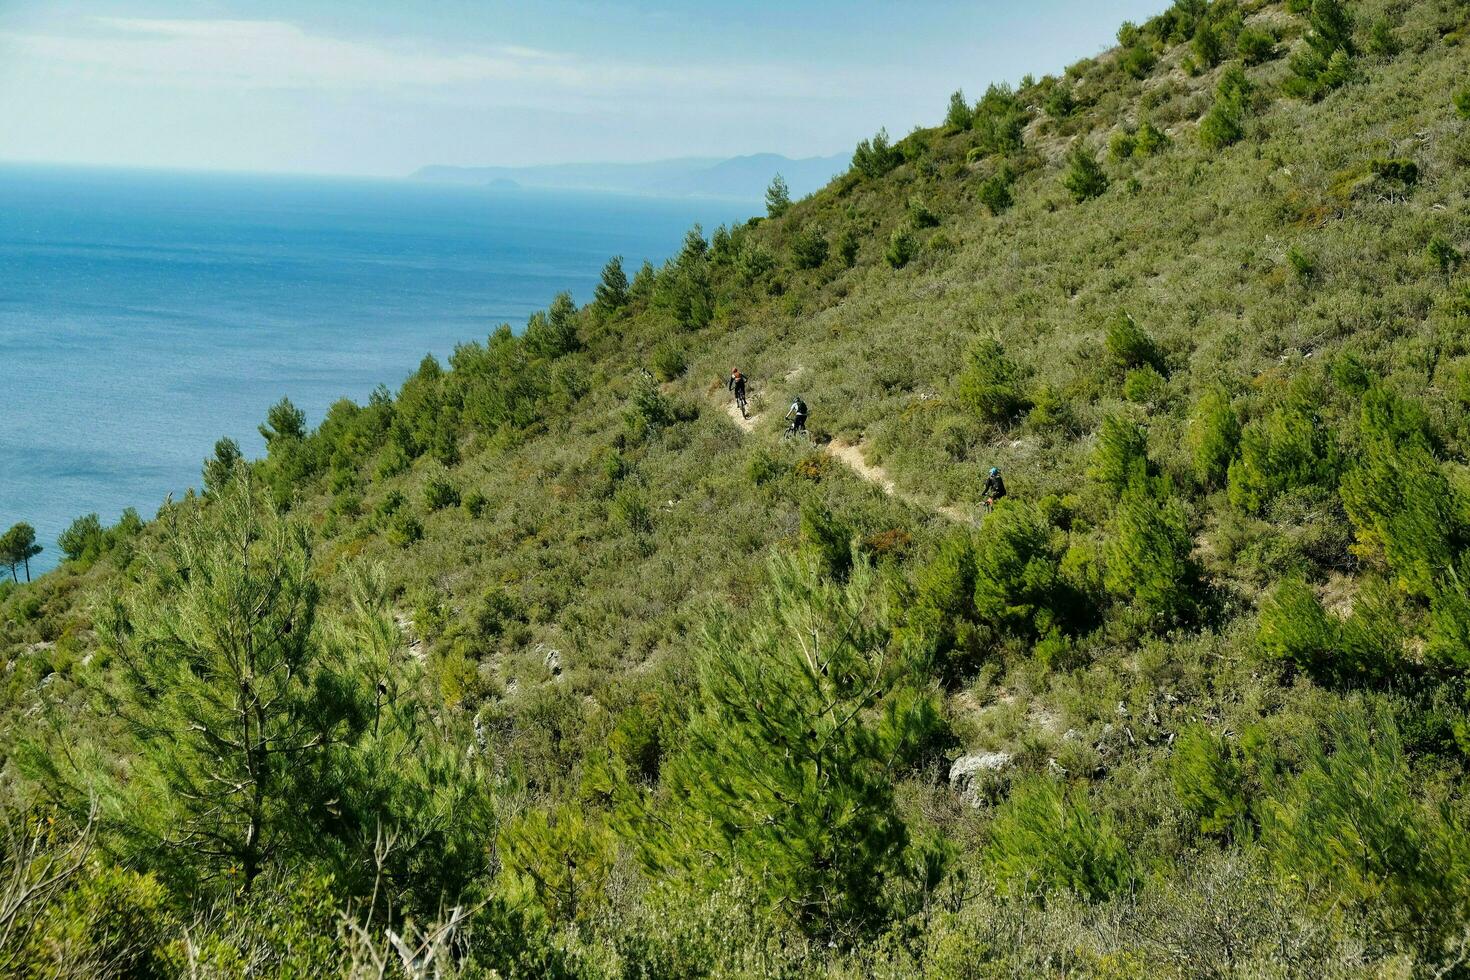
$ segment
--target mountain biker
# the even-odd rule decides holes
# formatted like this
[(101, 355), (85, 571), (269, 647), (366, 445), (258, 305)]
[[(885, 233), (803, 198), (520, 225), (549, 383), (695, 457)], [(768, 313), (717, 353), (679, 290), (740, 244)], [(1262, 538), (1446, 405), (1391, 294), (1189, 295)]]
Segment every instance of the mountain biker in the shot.
[(996, 467), (991, 467), (984, 485), (985, 502), (987, 507), (991, 507), (1002, 498), (1006, 496), (1006, 488), (1000, 470)]
[(732, 368), (730, 377), (727, 387), (733, 394), (736, 402), (740, 409), (743, 418), (748, 418), (746, 395), (746, 378), (738, 368)]
[(798, 395), (794, 399), (790, 408), (784, 418), (792, 420), (788, 432), (806, 432), (807, 407), (803, 399)]

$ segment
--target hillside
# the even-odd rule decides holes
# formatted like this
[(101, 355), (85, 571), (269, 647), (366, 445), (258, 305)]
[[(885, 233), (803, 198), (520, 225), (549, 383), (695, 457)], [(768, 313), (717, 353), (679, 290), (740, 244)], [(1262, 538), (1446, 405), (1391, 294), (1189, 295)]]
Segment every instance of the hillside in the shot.
[[(1182, 1), (1148, 24), (1121, 27), (1118, 47), (1049, 77), (955, 97), (940, 125), (859, 144), (850, 170), (817, 192), (739, 228), (695, 229), (662, 269), (608, 267), (594, 304), (557, 297), (517, 335), (504, 326), (363, 405), (340, 402), (314, 431), (286, 400), (266, 419), (267, 459), (242, 463), (224, 442), (204, 465), (205, 494), (166, 504), (146, 526), (75, 527), (67, 563), (28, 586), (0, 586), (8, 867), (0, 973), (155, 975), (434, 975), (542, 977), (1465, 976), (1470, 972), (1470, 466), (1470, 56), (1470, 4), (1453, 0)], [(812, 441), (782, 439), (780, 415), (798, 393), (811, 408)], [(734, 364), (751, 377), (751, 421), (731, 416), (724, 382)], [(996, 465), (1010, 494), (988, 513), (981, 486)]]

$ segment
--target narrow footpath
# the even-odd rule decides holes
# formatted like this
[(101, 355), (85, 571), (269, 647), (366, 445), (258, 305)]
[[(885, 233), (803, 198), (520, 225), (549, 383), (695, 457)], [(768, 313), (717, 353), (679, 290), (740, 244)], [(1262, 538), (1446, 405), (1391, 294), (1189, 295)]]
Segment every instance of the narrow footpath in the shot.
[[(900, 490), (896, 483), (882, 467), (868, 462), (862, 444), (833, 441), (819, 447), (827, 454), (845, 465), (860, 478), (881, 488), (884, 493), (917, 507), (937, 513), (956, 523), (969, 524), (976, 523), (974, 518), (961, 508), (951, 505), (935, 504)], [(746, 433), (754, 433), (759, 412), (744, 418), (732, 399), (724, 401), (725, 412), (734, 424)]]

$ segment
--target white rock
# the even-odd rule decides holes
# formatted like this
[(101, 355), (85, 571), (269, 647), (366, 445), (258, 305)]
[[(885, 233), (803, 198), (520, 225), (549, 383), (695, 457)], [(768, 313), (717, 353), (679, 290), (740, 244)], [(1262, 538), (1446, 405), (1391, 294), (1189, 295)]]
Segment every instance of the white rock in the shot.
[(1013, 759), (1012, 754), (1007, 752), (989, 752), (963, 756), (953, 763), (949, 775), (951, 787), (969, 806), (978, 808), (988, 802), (1001, 781), (1001, 775), (1010, 765)]

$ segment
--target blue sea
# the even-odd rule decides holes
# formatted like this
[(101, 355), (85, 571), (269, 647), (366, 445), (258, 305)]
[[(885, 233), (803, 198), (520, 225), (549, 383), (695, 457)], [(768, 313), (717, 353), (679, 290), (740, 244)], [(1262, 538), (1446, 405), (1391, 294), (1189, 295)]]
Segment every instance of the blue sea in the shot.
[(95, 511), (109, 524), (131, 505), (148, 519), (167, 495), (199, 484), (200, 465), (220, 436), (234, 436), (250, 456), (264, 452), (256, 427), (272, 403), (288, 395), (316, 425), (331, 402), (345, 396), (362, 402), (380, 382), (396, 388), (427, 352), (445, 359), (457, 342), (483, 338), (502, 321), (519, 329), (561, 289), (586, 303), (608, 256), (622, 254), (629, 276), (645, 258), (658, 262), (675, 251), (689, 225), (701, 221), (707, 230), (748, 217), (756, 206), (722, 201), (450, 187), (411, 182), (0, 166), (0, 362), (7, 389), (0, 425), (0, 531), (21, 519), (33, 524), (45, 549), (33, 572), (57, 563), (56, 535), (76, 516)]

